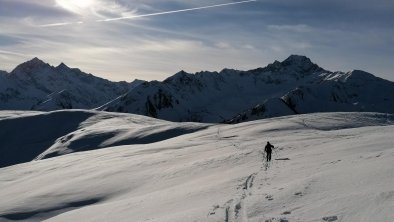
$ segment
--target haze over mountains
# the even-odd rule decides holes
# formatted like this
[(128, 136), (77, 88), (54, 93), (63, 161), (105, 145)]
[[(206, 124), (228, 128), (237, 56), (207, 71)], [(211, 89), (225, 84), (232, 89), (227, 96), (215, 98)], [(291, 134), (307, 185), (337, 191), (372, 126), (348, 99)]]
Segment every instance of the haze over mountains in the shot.
[(331, 72), (320, 67), (305, 56), (292, 55), (282, 62), (276, 61), (268, 66), (247, 71), (225, 69), (220, 72), (201, 72), (192, 74), (182, 71), (168, 78), (162, 82), (156, 81), (147, 82), (138, 80), (131, 83), (123, 82), (113, 82), (84, 73), (78, 69), (69, 68), (63, 63), (56, 67), (51, 66), (36, 58), (18, 66), (10, 73), (0, 72), (0, 110), (52, 110), (76, 108), (91, 109), (139, 114), (166, 120), (181, 122), (185, 121), (206, 122), (210, 123), (223, 122), (233, 123), (257, 119), (302, 113), (352, 111), (394, 113), (394, 100), (392, 96), (394, 89), (394, 83), (377, 77), (369, 73), (358, 70), (347, 72)]

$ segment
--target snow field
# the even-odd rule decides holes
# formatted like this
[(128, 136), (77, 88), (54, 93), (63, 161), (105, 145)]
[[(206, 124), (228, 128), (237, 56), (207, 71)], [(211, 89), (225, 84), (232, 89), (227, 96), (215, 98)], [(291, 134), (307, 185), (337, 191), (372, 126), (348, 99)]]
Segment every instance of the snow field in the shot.
[[(319, 113), (262, 120), (233, 125), (204, 125), (200, 130), (139, 144), (116, 146), (76, 153), (0, 168), (0, 221), (196, 221), (370, 221), (391, 221), (394, 216), (394, 177), (393, 164), (394, 156), (392, 115), (369, 113)], [(105, 118), (98, 111), (89, 119), (97, 124), (107, 121), (101, 128), (85, 120), (80, 124), (81, 128), (92, 126), (91, 131), (74, 131), (76, 137), (83, 135), (85, 142), (94, 141), (98, 131), (114, 129), (121, 126), (116, 118), (128, 118), (140, 123), (144, 121), (153, 126), (171, 125), (171, 123), (127, 114)], [(273, 162), (267, 165), (262, 154), (263, 148), (267, 140), (277, 147), (273, 154)], [(189, 122), (179, 127), (190, 128)], [(149, 134), (151, 130), (145, 131), (145, 137)], [(125, 137), (135, 135), (129, 132)], [(143, 126), (136, 124), (134, 128)]]

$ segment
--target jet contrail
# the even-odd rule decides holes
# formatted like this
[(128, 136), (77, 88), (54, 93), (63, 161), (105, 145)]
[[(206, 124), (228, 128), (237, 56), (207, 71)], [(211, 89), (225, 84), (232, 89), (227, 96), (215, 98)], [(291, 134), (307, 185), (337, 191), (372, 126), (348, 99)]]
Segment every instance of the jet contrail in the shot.
[[(130, 19), (134, 19), (138, 18), (155, 16), (168, 14), (179, 13), (183, 12), (199, 10), (211, 8), (227, 6), (246, 3), (255, 2), (259, 0), (245, 0), (243, 1), (234, 2), (205, 6), (197, 7), (184, 9), (169, 11), (145, 14), (129, 16), (125, 16), (121, 17), (104, 19), (97, 20), (94, 22), (106, 22), (122, 20)], [(40, 25), (40, 27), (47, 27), (62, 26), (78, 24), (82, 24), (84, 22), (80, 21), (77, 21), (79, 22), (72, 22), (56, 23)]]
[(114, 21), (118, 20), (131, 19), (137, 18), (154, 16), (161, 15), (177, 13), (205, 9), (217, 7), (227, 6), (231, 5), (240, 4), (251, 2), (255, 2), (258, 0), (247, 0), (243, 1), (229, 3), (219, 4), (207, 6), (198, 7), (185, 9), (169, 11), (153, 13), (140, 15), (129, 16), (114, 18), (98, 20), (96, 21), (101, 22)]
[(41, 27), (49, 27), (64, 26), (78, 24), (83, 24), (83, 21), (78, 21), (76, 22), (69, 22), (55, 23), (40, 25), (38, 26)]

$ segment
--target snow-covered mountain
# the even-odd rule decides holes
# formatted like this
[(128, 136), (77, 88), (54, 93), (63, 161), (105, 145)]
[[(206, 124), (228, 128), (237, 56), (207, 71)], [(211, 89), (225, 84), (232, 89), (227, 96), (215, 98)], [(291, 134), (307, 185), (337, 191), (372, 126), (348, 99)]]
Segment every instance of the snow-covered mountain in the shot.
[(225, 69), (220, 72), (202, 72), (191, 74), (182, 71), (161, 82), (155, 81), (143, 83), (123, 96), (99, 108), (101, 110), (134, 113), (172, 121), (223, 122), (239, 122), (249, 120), (293, 114), (339, 111), (370, 111), (394, 113), (394, 83), (374, 76), (368, 73), (356, 70), (349, 72), (331, 72), (323, 69), (304, 56), (293, 55), (282, 62), (276, 61), (266, 67), (247, 71)]
[[(274, 222), (294, 221), (311, 222), (315, 221), (350, 222), (370, 221), (391, 222), (394, 217), (393, 205), (394, 201), (393, 174), (394, 150), (393, 143), (394, 115), (371, 113), (321, 113), (297, 115), (253, 121), (232, 125), (219, 124), (173, 123), (137, 115), (75, 110), (50, 112), (0, 112), (1, 121), (7, 120), (0, 128), (4, 134), (0, 140), (0, 149), (4, 148), (3, 144), (20, 143), (19, 156), (41, 142), (51, 147), (53, 158), (37, 160), (0, 169), (0, 221), (58, 222), (69, 221), (99, 222), (116, 221), (188, 222), (199, 221), (215, 222), (219, 221), (236, 222), (247, 221), (254, 222), (263, 221)], [(276, 147), (273, 153), (273, 161), (269, 164), (265, 161), (262, 152), (267, 139)], [(31, 125), (40, 123), (41, 129)], [(139, 139), (145, 144), (136, 144)], [(2, 152), (0, 159), (5, 158)], [(73, 151), (89, 151), (69, 153)]]
[(83, 72), (75, 68), (70, 68), (63, 63), (56, 67), (50, 65), (37, 58), (35, 58), (17, 66), (11, 73), (3, 72), (0, 73), (0, 110), (43, 110), (47, 111), (52, 110), (77, 108), (90, 109), (95, 108), (125, 93), (133, 87), (142, 82), (138, 80), (132, 83), (122, 82), (112, 82)]
[(148, 82), (137, 80), (131, 83), (123, 82), (112, 82), (82, 72), (78, 69), (68, 67), (62, 63), (58, 66), (54, 67), (36, 58), (17, 66), (11, 73), (0, 72), (0, 110), (32, 110), (49, 111), (63, 109), (94, 109), (115, 112), (120, 112), (144, 115), (170, 121), (183, 122), (190, 121), (212, 123), (222, 122), (233, 123), (286, 115), (320, 112), (329, 112), (352, 111), (394, 113), (394, 83), (374, 76), (368, 73), (357, 70), (349, 72), (331, 72), (323, 69), (304, 56), (293, 55), (281, 62), (276, 61), (265, 67), (247, 71), (225, 69), (220, 72), (201, 72), (192, 74), (182, 71), (162, 81), (154, 81)]
[(233, 123), (271, 117), (282, 116), (288, 114), (296, 114), (322, 112), (336, 112), (341, 111), (350, 112), (354, 111), (361, 112), (366, 112), (370, 111), (388, 113), (394, 113), (394, 99), (392, 96), (394, 92), (394, 83), (374, 76), (372, 74), (359, 70), (355, 70), (350, 72), (344, 73), (339, 72), (333, 73), (323, 73), (319, 75), (319, 80), (303, 83), (279, 98), (265, 100), (263, 103), (257, 105), (253, 108), (239, 114), (226, 122)]

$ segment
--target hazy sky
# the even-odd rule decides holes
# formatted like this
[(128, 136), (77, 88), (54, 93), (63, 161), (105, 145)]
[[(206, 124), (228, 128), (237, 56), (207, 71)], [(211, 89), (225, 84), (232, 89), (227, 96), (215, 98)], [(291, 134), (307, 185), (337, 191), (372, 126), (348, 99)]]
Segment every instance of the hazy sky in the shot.
[[(224, 68), (247, 69), (261, 67), (276, 60), (282, 60), (291, 54), (305, 55), (324, 68), (334, 71), (338, 70), (347, 71), (354, 69), (360, 69), (371, 72), (378, 76), (394, 81), (394, 0), (261, 0), (230, 5), (158, 15), (162, 12), (174, 11), (237, 2), (237, 0), (0, 0), (0, 70), (11, 71), (16, 65), (32, 58), (37, 57), (53, 65), (63, 62), (71, 67), (77, 67), (84, 71), (113, 80), (124, 80), (131, 81), (136, 78), (147, 80), (161, 80), (181, 70), (192, 72), (204, 70), (219, 71)], [(129, 19), (110, 20), (129, 16)], [(155, 16), (145, 16), (151, 14)]]

